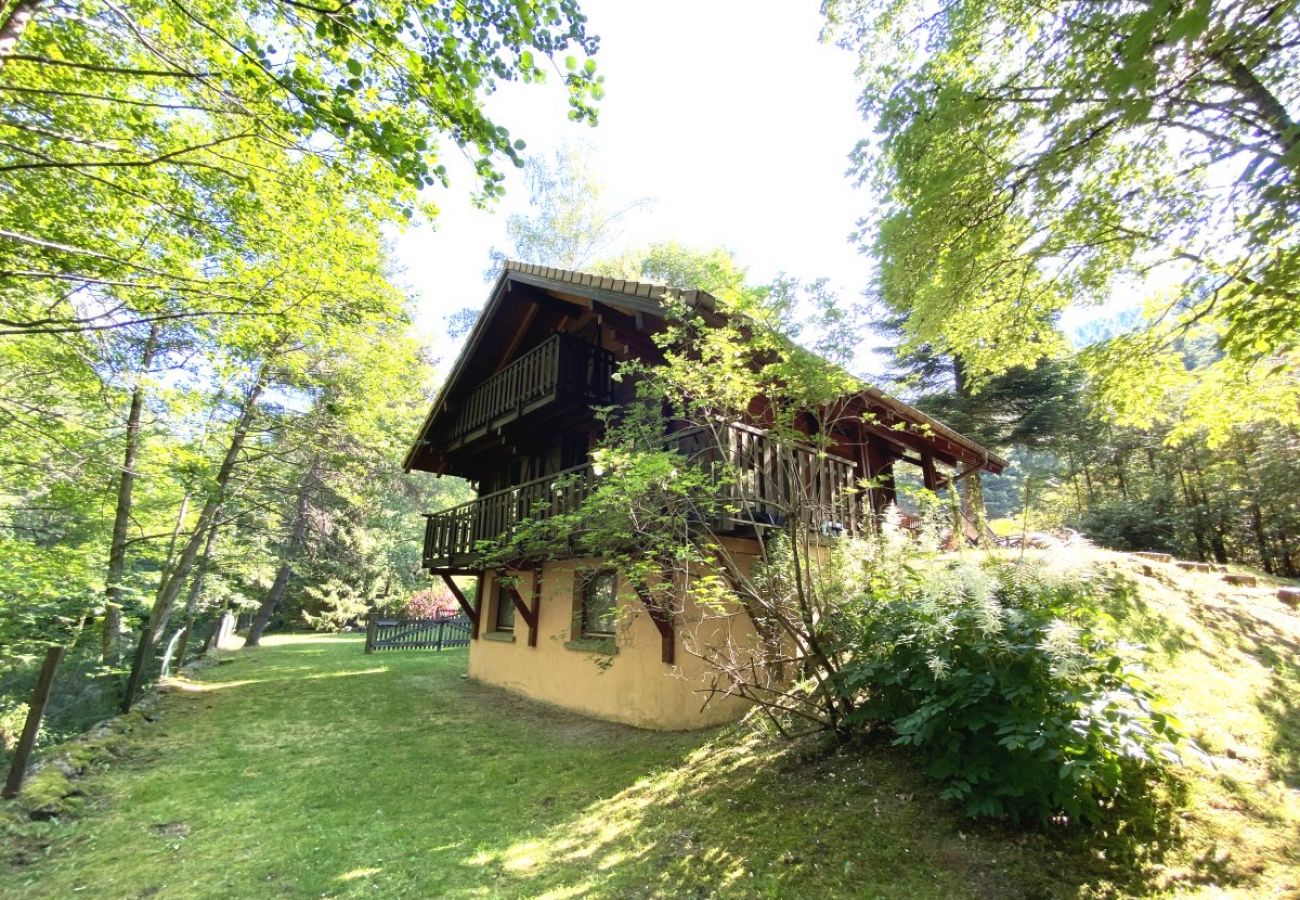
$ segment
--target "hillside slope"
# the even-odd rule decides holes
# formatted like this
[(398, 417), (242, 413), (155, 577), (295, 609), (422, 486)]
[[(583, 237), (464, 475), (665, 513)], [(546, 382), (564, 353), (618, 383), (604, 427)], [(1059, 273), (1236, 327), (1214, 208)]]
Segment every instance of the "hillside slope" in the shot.
[(1186, 802), (1164, 854), (1133, 841), (1019, 833), (962, 819), (942, 803), (905, 754), (881, 744), (847, 748), (769, 743), (740, 729), (662, 735), (596, 722), (529, 703), (463, 680), (464, 652), (365, 655), (354, 637), (282, 636), (177, 682), (148, 717), (134, 717), (77, 784), (76, 814), (30, 822), (17, 804), (3, 808), (0, 895), (29, 897), (470, 896), (733, 896), (1032, 897), (1159, 893), (1256, 896), (1300, 891), (1298, 762), (1300, 745), (1294, 698), (1300, 679), (1300, 620), (1265, 589), (1233, 589), (1215, 575), (1197, 575), (1115, 554), (1097, 554), (1120, 586), (1113, 612), (1121, 629), (1152, 647), (1152, 675), (1207, 756), (1185, 771)]

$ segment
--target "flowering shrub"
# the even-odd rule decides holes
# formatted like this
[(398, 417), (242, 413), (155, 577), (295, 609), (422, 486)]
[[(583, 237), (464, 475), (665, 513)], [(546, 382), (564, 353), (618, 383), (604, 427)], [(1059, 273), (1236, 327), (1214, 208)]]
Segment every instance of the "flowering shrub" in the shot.
[(858, 727), (886, 726), (898, 744), (915, 748), (943, 787), (943, 797), (963, 803), (971, 816), (1091, 820), (1146, 786), (1175, 755), (1175, 724), (1157, 709), (1133, 659), (1136, 649), (1110, 640), (1101, 601), (1116, 586), (1065, 550), (1019, 559), (944, 557), (888, 524), (879, 539), (843, 542), (836, 553), (834, 587), (845, 595), (837, 625), (849, 654), (843, 689), (859, 697), (854, 716)]
[(400, 615), (405, 618), (430, 618), (449, 617), (459, 614), (461, 610), (458, 602), (444, 584), (413, 593), (401, 609)]

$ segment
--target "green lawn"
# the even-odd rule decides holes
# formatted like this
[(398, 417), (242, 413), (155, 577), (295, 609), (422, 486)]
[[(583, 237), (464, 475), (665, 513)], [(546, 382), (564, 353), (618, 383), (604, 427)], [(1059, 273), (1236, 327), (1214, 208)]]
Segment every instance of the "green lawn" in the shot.
[[(156, 710), (130, 733), (117, 759), (76, 782), (88, 794), (77, 816), (46, 822), (20, 822), (11, 806), (0, 868), (0, 895), (29, 897), (572, 896), (1026, 897), (1096, 895), (1137, 890), (1253, 894), (1295, 888), (1295, 725), (1287, 726), (1294, 664), (1295, 618), (1270, 610), (1271, 631), (1252, 618), (1248, 627), (1219, 609), (1167, 624), (1179, 640), (1166, 649), (1171, 687), (1216, 699), (1223, 729), (1193, 727), (1231, 767), (1194, 775), (1184, 843), (1139, 881), (1093, 847), (971, 823), (953, 815), (901, 753), (882, 746), (847, 749), (769, 744), (737, 729), (687, 734), (651, 733), (589, 720), (530, 703), (464, 680), (465, 651), (363, 655), (360, 641), (352, 637), (281, 636), (255, 651), (230, 653), (163, 696)], [(1130, 612), (1135, 628), (1154, 629), (1169, 593)], [(1261, 654), (1259, 640), (1270, 641), (1272, 660)]]

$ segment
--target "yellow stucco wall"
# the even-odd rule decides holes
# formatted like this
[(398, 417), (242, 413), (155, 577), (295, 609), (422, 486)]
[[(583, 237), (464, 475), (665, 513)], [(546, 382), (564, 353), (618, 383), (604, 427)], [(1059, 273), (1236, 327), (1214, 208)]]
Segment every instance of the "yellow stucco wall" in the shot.
[[(615, 654), (601, 654), (565, 647), (574, 636), (575, 573), (600, 568), (597, 558), (547, 562), (541, 571), (541, 593), (537, 647), (528, 647), (528, 627), (522, 616), (516, 615), (513, 641), (494, 640), (494, 575), (488, 573), (483, 580), (482, 635), (470, 644), (469, 677), (591, 716), (651, 729), (684, 730), (708, 726), (738, 718), (749, 706), (738, 698), (716, 696), (701, 710), (713, 669), (683, 646), (717, 645), (724, 637), (746, 646), (755, 639), (752, 625), (743, 610), (704, 611), (687, 602), (675, 617), (676, 644), (674, 665), (662, 663), (662, 642), (658, 629), (623, 577), (619, 579), (619, 620)], [(532, 571), (517, 572), (519, 595), (529, 604), (532, 596)], [(739, 561), (753, 554), (753, 548), (741, 545), (731, 548)]]

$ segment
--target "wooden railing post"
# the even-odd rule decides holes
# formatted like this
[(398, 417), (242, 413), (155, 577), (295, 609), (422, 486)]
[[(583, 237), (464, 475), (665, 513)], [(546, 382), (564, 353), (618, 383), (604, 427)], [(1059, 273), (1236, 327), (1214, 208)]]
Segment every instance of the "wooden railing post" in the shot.
[(28, 709), (23, 731), (12, 756), (9, 771), (0, 798), (9, 799), (17, 796), (23, 782), (28, 762), (37, 739), (56, 673), (64, 651), (63, 646), (50, 646), (47, 650)]

